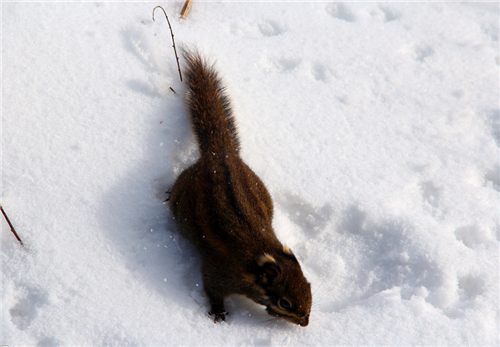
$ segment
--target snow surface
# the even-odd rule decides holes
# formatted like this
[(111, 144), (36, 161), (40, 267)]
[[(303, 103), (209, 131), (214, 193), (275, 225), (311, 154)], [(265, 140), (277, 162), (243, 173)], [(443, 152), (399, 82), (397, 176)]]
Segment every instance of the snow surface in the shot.
[[(2, 219), (1, 243), (2, 269), (1, 344), (10, 346), (103, 345), (499, 345), (499, 167), (500, 125), (499, 90), (499, 3), (309, 3), (195, 2), (186, 21), (177, 17), (183, 3), (2, 3), (2, 203), (26, 246), (22, 249)], [(313, 288), (314, 308), (307, 328), (269, 319), (263, 308), (242, 297), (228, 299), (229, 322), (215, 325), (207, 315), (208, 307), (201, 284), (198, 255), (181, 236), (163, 199), (179, 172), (196, 160), (197, 150), (183, 103), (184, 88), (178, 77), (167, 23), (161, 10), (150, 16), (155, 5), (163, 5), (170, 16), (178, 45), (195, 46), (215, 63), (225, 79), (239, 125), (244, 159), (265, 182), (275, 201), (275, 231), (295, 251)]]

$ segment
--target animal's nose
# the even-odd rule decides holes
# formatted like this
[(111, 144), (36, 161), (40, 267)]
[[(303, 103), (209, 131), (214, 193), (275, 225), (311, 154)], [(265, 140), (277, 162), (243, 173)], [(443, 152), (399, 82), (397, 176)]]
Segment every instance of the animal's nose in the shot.
[(308, 325), (309, 321), (309, 316), (305, 316), (307, 317), (304, 317), (304, 321), (298, 325), (301, 325), (299, 326), (306, 327)]

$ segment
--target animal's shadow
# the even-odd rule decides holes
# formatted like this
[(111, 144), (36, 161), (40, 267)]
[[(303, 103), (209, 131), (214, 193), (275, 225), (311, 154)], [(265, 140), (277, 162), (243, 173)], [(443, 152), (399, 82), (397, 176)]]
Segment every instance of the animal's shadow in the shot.
[(138, 61), (144, 65), (145, 76), (143, 80), (123, 80), (123, 88), (127, 88), (138, 94), (138, 100), (150, 100), (146, 113), (141, 115), (144, 120), (143, 127), (136, 136), (138, 143), (130, 145), (142, 153), (134, 156), (141, 159), (127, 172), (116, 174), (117, 179), (114, 185), (104, 193), (96, 212), (97, 220), (110, 247), (115, 249), (119, 255), (118, 262), (127, 269), (138, 282), (144, 283), (144, 287), (157, 292), (168, 301), (175, 301), (178, 305), (187, 307), (197, 305), (194, 299), (201, 296), (202, 288), (198, 256), (194, 249), (179, 235), (176, 224), (164, 200), (168, 197), (167, 190), (171, 187), (179, 173), (197, 159), (196, 147), (184, 106), (183, 85), (177, 81), (171, 84), (178, 94), (169, 91), (169, 81), (173, 81), (175, 76), (172, 72), (162, 70), (156, 60), (149, 60), (152, 41), (147, 38), (148, 33), (147, 29), (138, 24), (123, 31), (124, 47), (129, 54), (129, 59)]

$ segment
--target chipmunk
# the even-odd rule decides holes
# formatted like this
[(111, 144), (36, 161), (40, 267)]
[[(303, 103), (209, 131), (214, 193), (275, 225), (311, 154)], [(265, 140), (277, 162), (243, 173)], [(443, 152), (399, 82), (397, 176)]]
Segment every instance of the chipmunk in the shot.
[(292, 251), (278, 240), (272, 228), (273, 203), (269, 193), (261, 180), (243, 161), (239, 155), (240, 145), (229, 99), (217, 71), (198, 54), (185, 51), (184, 56), (188, 66), (185, 72), (187, 83), (186, 103), (201, 155), (199, 160), (180, 174), (170, 192), (169, 206), (180, 226), (181, 232), (198, 250), (202, 259), (201, 267), (204, 289), (211, 305), (210, 316), (214, 314), (214, 322), (225, 321), (227, 312), (224, 307), (224, 298), (232, 294), (244, 295), (257, 303), (265, 306), (269, 315), (281, 318), (304, 327), (308, 325), (312, 300), (311, 287), (302, 272), (300, 265)]

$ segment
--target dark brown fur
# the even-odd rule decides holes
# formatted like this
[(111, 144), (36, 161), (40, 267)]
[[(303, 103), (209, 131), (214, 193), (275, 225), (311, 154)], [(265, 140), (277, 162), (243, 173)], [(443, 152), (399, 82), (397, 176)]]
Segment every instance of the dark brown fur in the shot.
[(171, 190), (170, 207), (181, 228), (182, 233), (200, 252), (202, 259), (202, 272), (204, 288), (211, 305), (211, 314), (215, 314), (215, 321), (225, 320), (224, 298), (231, 294), (242, 294), (260, 304), (265, 305), (269, 314), (303, 326), (308, 324), (312, 297), (310, 287), (294, 254), (277, 239), (272, 228), (273, 208), (272, 200), (264, 184), (239, 156), (239, 142), (229, 100), (214, 68), (210, 66), (197, 54), (184, 53), (188, 67), (185, 73), (187, 84), (187, 107), (202, 157), (193, 165), (181, 173)]

